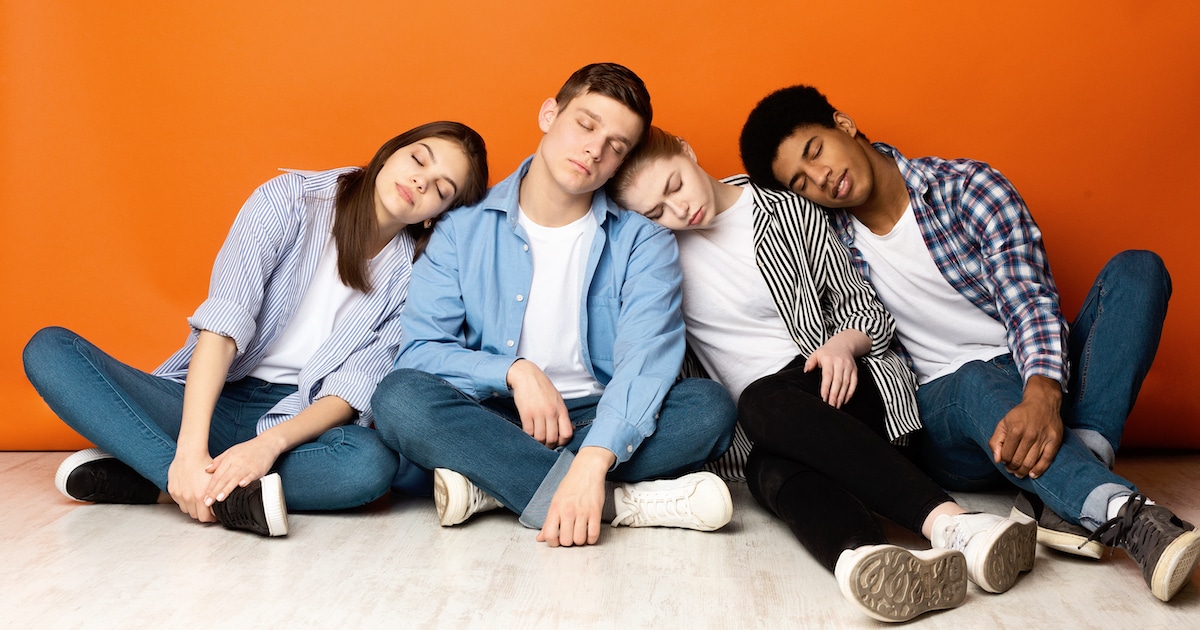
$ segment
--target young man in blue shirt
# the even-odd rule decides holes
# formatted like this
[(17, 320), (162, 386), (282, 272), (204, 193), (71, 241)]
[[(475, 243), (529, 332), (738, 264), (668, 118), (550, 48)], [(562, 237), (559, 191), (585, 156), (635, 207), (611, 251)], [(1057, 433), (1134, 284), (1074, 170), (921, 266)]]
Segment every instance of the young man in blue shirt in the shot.
[(1153, 593), (1166, 602), (1187, 582), (1200, 557), (1200, 534), (1164, 507), (1156, 505), (1111, 470), (1127, 417), (1157, 349), (1172, 285), (1161, 259), (1151, 252), (1131, 251), (1116, 255), (1101, 272), (1072, 327), (1067, 327), (1036, 223), (1012, 183), (986, 164), (970, 160), (908, 159), (892, 146), (870, 142), (846, 113), (835, 110), (815, 88), (794, 85), (767, 96), (751, 112), (741, 134), (742, 158), (752, 179), (765, 186), (790, 190), (831, 210), (830, 220), (857, 265), (897, 320), (897, 337), (918, 378), (918, 404), (925, 430), (922, 454), (930, 476), (952, 490), (974, 490), (1009, 482), (1022, 489), (1013, 513), (1039, 521), (1039, 541), (1062, 551), (1099, 558), (1104, 544), (1122, 547), (1138, 563)]
[[(478, 511), (504, 505), (550, 546), (591, 544), (597, 542), (603, 517), (630, 526), (659, 525), (713, 531), (728, 522), (732, 509), (727, 488), (715, 474), (691, 472), (723, 453), (731, 439), (736, 409), (719, 384), (701, 378), (676, 381), (684, 351), (678, 252), (671, 232), (610, 202), (601, 188), (645, 134), (652, 116), (648, 91), (636, 74), (618, 64), (592, 64), (577, 71), (537, 113), (543, 135), (535, 153), (477, 204), (444, 216), (415, 268), (402, 321), (404, 332), (395, 372), (383, 379), (372, 401), (383, 441), (421, 468), (434, 471), (434, 496), (442, 526), (457, 524)], [(606, 490), (606, 478), (618, 484)]]

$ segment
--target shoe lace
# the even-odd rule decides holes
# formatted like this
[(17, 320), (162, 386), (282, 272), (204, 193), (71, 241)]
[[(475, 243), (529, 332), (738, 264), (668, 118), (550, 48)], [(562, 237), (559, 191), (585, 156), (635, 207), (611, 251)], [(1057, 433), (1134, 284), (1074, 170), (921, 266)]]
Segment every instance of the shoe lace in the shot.
[(255, 493), (239, 488), (233, 491), (222, 501), (213, 504), (213, 511), (223, 524), (232, 527), (246, 527), (255, 525), (251, 504), (256, 498)]
[(468, 514), (473, 514), (477, 512), (482, 511), (492, 506), (493, 499), (477, 486), (470, 484), (471, 491), (469, 497), (469, 503)]
[(649, 522), (670, 521), (678, 521), (692, 516), (690, 502), (687, 496), (662, 496), (654, 498), (639, 494), (627, 493), (622, 500), (624, 508), (612, 521), (612, 526), (616, 526), (630, 523), (641, 524)]
[(971, 537), (967, 527), (961, 524), (956, 522), (953, 526), (950, 534), (947, 540), (947, 548), (960, 551), (965, 551)]
[(1139, 557), (1140, 549), (1151, 548), (1162, 535), (1158, 528), (1151, 525), (1149, 518), (1138, 521), (1137, 517), (1149, 499), (1141, 493), (1134, 493), (1120, 509), (1117, 516), (1100, 525), (1080, 547), (1095, 540), (1110, 547), (1110, 556), (1116, 547), (1121, 546), (1132, 556)]

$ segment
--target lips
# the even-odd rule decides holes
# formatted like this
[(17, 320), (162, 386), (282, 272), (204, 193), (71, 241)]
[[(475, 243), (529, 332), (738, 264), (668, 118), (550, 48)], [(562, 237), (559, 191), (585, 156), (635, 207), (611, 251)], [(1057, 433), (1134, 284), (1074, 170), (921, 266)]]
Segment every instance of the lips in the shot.
[(688, 222), (688, 226), (694, 226), (698, 224), (702, 219), (704, 215), (704, 209), (701, 209), (696, 212)]
[(584, 163), (574, 160), (569, 160), (570, 163), (585, 174), (591, 175), (591, 170)]
[(413, 193), (406, 187), (398, 183), (397, 182), (396, 187), (398, 193), (407, 203), (411, 205), (414, 201)]
[(849, 183), (847, 179), (847, 173), (844, 172), (837, 181), (833, 193), (833, 198), (838, 199), (844, 197), (847, 192)]

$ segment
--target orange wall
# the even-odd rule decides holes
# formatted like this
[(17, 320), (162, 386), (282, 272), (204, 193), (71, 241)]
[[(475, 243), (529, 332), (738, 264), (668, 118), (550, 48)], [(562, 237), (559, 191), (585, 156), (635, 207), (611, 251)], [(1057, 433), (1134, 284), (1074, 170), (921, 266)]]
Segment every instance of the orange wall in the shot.
[(19, 356), (24, 343), (38, 327), (53, 324), (69, 326), (131, 365), (150, 370), (183, 342), (186, 317), (204, 297), (211, 262), (236, 211), (253, 188), (284, 166), (316, 169), (364, 163), (384, 139), (432, 118), (457, 118), (476, 127), (489, 142), (494, 180), (506, 175), (536, 144), (535, 110), (575, 68), (592, 61), (618, 60), (639, 72), (652, 91), (659, 124), (688, 137), (714, 175), (739, 171), (735, 139), (746, 112), (769, 90), (802, 81), (818, 85), (873, 138), (891, 142), (911, 156), (972, 157), (988, 161), (1013, 179), (1041, 223), (1067, 312), (1073, 314), (1103, 261), (1124, 247), (1153, 248), (1165, 258), (1176, 282), (1164, 342), (1128, 429), (1127, 444), (1200, 447), (1200, 371), (1192, 329), (1200, 314), (1200, 264), (1193, 244), (1200, 222), (1195, 184), (1200, 167), (1200, 52), (1192, 42), (1200, 29), (1200, 6), (1181, 2), (1097, 2), (1071, 9), (1052, 3), (924, 3), (757, 1), (752, 12), (736, 14), (728, 1), (460, 2), (193, 2), (0, 0), (0, 272), (3, 278), (0, 391), (6, 404), (0, 449), (69, 449), (85, 443), (50, 413), (24, 378)]

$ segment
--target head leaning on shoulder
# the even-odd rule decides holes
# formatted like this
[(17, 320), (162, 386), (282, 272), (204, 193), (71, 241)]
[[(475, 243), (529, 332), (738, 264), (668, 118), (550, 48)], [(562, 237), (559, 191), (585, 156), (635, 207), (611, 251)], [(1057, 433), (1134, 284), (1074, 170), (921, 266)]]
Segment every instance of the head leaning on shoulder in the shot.
[(467, 125), (451, 121), (436, 121), (410, 129), (385, 142), (364, 168), (345, 173), (339, 179), (332, 232), (337, 247), (339, 275), (346, 285), (367, 292), (371, 289), (367, 267), (370, 260), (382, 246), (401, 230), (406, 230), (415, 241), (415, 255), (420, 255), (438, 218), (449, 209), (478, 202), (485, 194), (489, 178), (486, 148), (483, 138)]
[(790, 191), (826, 207), (841, 208), (859, 206), (869, 196), (873, 177), (870, 166), (873, 150), (868, 139), (849, 116), (833, 107), (824, 95), (811, 86), (798, 85), (772, 92), (754, 107), (742, 129), (739, 142), (742, 161), (751, 180), (763, 187)]
[(732, 204), (740, 194), (740, 189), (724, 184), (711, 176), (699, 165), (695, 152), (683, 139), (652, 125), (643, 142), (627, 159), (607, 185), (608, 192), (621, 207), (631, 210), (673, 230), (703, 229), (710, 226), (713, 218)]
[(604, 185), (626, 157), (643, 139), (652, 119), (650, 96), (643, 81), (629, 69), (617, 63), (596, 63), (581, 68), (571, 75), (554, 98), (547, 99), (539, 109), (538, 122), (543, 134), (534, 158), (544, 164), (550, 175), (565, 191), (575, 194), (590, 193)]

